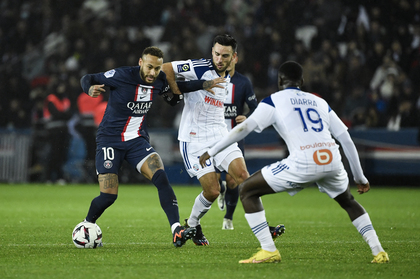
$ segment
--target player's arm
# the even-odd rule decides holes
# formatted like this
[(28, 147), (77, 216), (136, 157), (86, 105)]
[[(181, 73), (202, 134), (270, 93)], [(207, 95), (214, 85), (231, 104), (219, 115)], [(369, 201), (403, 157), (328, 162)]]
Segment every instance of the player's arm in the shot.
[(231, 130), (228, 135), (221, 140), (215, 145), (210, 149), (202, 155), (200, 156), (199, 161), (201, 166), (204, 167), (206, 166), (206, 160), (215, 155), (219, 152), (235, 142), (242, 140), (244, 138), (258, 126), (257, 122), (253, 118), (248, 118), (248, 119)]
[(105, 84), (101, 84), (100, 82), (95, 79), (96, 75), (94, 74), (86, 74), (80, 79), (81, 86), (84, 92), (90, 96), (95, 98), (99, 96), (101, 93), (105, 92), (105, 87), (104, 89)]
[(249, 109), (249, 112), (245, 115), (238, 115), (235, 119), (235, 121), (237, 124), (241, 123), (251, 115), (255, 110), (258, 105), (257, 99), (255, 94), (252, 88), (252, 85), (249, 79), (244, 88), (245, 90), (245, 102), (247, 105)]
[(228, 146), (245, 138), (250, 132), (255, 131), (259, 133), (263, 131), (267, 127), (274, 123), (274, 116), (275, 110), (274, 105), (271, 100), (271, 97), (266, 97), (260, 104), (252, 115), (243, 122), (235, 127), (230, 131), (226, 137), (225, 137), (201, 156), (200, 155), (199, 161), (201, 166), (204, 167), (206, 163), (206, 160), (215, 155), (222, 150)]
[(162, 66), (162, 71), (166, 74), (166, 78), (173, 94), (181, 95), (182, 94), (177, 84), (175, 75), (175, 71), (173, 70), (172, 63), (170, 62), (166, 63), (165, 62)]
[(218, 83), (222, 83), (226, 81), (224, 77), (219, 77), (212, 80), (200, 80), (182, 81), (178, 81), (176, 82), (178, 86), (178, 87), (182, 93), (187, 93), (199, 90), (206, 90), (213, 94), (215, 94), (212, 88), (216, 87), (223, 88), (225, 88), (223, 86)]
[[(218, 83), (226, 81), (225, 80), (225, 79), (220, 77), (213, 80), (208, 81), (204, 80), (181, 81), (177, 81), (176, 83), (179, 89), (182, 93), (187, 93), (195, 91), (204, 89), (214, 93), (211, 89), (211, 88), (218, 87), (223, 87), (218, 84)], [(176, 94), (174, 94), (170, 89), (165, 92), (162, 95), (165, 101), (172, 106), (174, 106), (179, 103), (183, 99), (183, 95), (181, 93), (180, 95)]]
[(347, 158), (356, 184), (358, 189), (358, 193), (362, 194), (369, 191), (370, 187), (369, 183), (367, 179), (364, 175), (361, 165), (358, 153), (353, 141), (350, 136), (344, 124), (335, 113), (334, 111), (330, 111), (330, 128), (333, 135), (340, 143)]

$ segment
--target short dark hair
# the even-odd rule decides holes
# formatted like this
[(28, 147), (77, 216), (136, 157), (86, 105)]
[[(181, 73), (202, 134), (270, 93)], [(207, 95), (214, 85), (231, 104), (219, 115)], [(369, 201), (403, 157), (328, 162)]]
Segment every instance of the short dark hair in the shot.
[(150, 46), (145, 48), (142, 54), (142, 57), (149, 54), (156, 57), (161, 58), (163, 59), (164, 55), (162, 50), (155, 46)]
[(298, 63), (293, 61), (287, 61), (280, 66), (278, 71), (279, 75), (282, 75), (287, 79), (294, 82), (300, 82), (303, 77), (303, 70), (302, 66)]
[(217, 43), (223, 46), (231, 46), (234, 53), (237, 52), (237, 41), (231, 36), (227, 34), (223, 34), (225, 35), (218, 35), (214, 38), (213, 42), (213, 46)]

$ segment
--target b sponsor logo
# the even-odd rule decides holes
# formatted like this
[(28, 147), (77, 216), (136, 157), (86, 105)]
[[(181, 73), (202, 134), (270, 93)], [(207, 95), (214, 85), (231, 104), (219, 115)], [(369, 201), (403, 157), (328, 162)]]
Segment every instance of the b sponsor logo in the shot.
[(332, 162), (333, 156), (330, 150), (326, 149), (322, 149), (314, 152), (313, 155), (314, 162), (318, 165), (326, 165), (331, 163)]

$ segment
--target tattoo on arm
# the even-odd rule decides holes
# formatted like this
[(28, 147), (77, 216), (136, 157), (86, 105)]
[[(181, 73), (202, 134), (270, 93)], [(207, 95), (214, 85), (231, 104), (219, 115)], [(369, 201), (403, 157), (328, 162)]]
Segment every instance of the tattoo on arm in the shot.
[(118, 176), (114, 174), (110, 173), (106, 174), (104, 174), (99, 176), (98, 180), (100, 185), (104, 185), (103, 186), (104, 189), (115, 188), (118, 186)]
[(203, 89), (207, 89), (212, 87), (214, 83), (212, 80), (206, 80), (208, 81), (204, 81), (203, 85)]
[(153, 174), (159, 169), (163, 169), (163, 165), (161, 160), (159, 156), (156, 154), (154, 154), (150, 156), (151, 157), (147, 159), (147, 162), (148, 166), (152, 173)]

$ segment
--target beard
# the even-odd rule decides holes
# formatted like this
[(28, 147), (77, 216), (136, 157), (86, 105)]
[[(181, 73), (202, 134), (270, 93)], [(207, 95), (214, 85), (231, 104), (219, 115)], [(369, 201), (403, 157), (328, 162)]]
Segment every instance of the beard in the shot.
[(220, 74), (225, 74), (232, 60), (231, 58), (231, 60), (227, 62), (225, 66), (219, 70), (216, 64), (215, 65), (213, 61), (213, 63), (217, 73)]
[[(140, 70), (140, 75), (142, 80), (147, 83), (151, 84), (152, 83), (156, 80), (157, 77), (149, 75), (147, 75), (144, 73), (142, 67)], [(153, 80), (152, 81), (148, 81), (147, 78), (148, 77), (153, 78)]]

